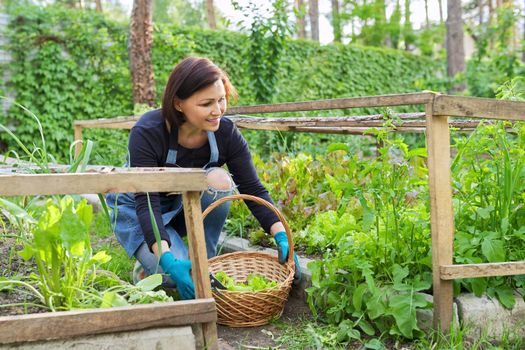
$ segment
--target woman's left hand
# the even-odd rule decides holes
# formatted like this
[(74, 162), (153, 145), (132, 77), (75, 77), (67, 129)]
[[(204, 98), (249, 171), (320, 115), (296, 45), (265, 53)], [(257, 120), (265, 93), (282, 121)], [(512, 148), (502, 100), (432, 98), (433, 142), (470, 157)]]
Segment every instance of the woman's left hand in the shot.
[[(278, 259), (279, 263), (284, 264), (288, 260), (289, 250), (288, 238), (287, 237), (286, 232), (282, 231), (278, 231), (274, 236), (275, 241), (277, 245), (278, 255)], [(294, 284), (296, 284), (301, 280), (302, 274), (297, 256), (295, 252), (294, 253), (295, 270), (294, 279)]]

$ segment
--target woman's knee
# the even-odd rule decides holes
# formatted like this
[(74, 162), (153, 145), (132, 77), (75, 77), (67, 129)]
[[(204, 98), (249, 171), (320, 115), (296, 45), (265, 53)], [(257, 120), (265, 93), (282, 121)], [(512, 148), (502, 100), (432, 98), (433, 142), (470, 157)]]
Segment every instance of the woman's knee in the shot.
[(229, 173), (223, 169), (218, 167), (216, 168), (211, 168), (207, 173), (207, 179), (209, 188), (221, 191), (226, 191), (233, 190), (234, 186), (234, 183)]

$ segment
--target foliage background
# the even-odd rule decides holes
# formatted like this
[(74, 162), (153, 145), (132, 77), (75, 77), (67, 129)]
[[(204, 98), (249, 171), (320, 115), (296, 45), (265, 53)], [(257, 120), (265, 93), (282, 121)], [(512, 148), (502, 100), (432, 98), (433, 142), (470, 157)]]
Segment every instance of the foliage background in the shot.
[[(72, 120), (132, 115), (133, 111), (127, 53), (127, 25), (109, 20), (93, 11), (76, 11), (54, 6), (26, 7), (13, 11), (11, 24), (7, 34), (10, 42), (8, 46), (13, 58), (8, 67), (10, 78), (5, 89), (16, 92), (16, 101), (35, 113), (42, 121), (48, 140), (48, 151), (60, 158), (65, 157), (73, 138)], [(441, 62), (391, 49), (371, 48), (339, 44), (322, 46), (311, 41), (286, 39), (287, 44), (276, 74), (275, 94), (266, 100), (276, 102), (409, 92), (421, 90), (425, 84), (443, 71)], [(168, 75), (177, 62), (189, 54), (209, 57), (227, 72), (240, 93), (239, 105), (258, 103), (255, 85), (250, 72), (250, 41), (248, 36), (232, 32), (179, 28), (168, 24), (155, 27), (153, 54), (154, 73), (159, 101)], [(100, 144), (95, 148), (103, 153), (125, 153), (126, 133), (91, 131), (86, 136), (95, 138)], [(18, 108), (13, 107), (2, 118), (15, 128), (19, 138), (26, 144), (33, 144), (35, 127)], [(0, 141), (12, 146), (5, 134), (0, 134)]]

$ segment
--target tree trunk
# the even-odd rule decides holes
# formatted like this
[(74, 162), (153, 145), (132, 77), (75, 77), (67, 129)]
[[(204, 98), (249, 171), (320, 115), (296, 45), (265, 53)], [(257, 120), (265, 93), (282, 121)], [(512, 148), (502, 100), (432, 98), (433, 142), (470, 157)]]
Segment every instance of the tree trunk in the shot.
[(443, 13), (443, 7), (442, 0), (438, 0), (439, 12), (440, 24), (443, 24), (444, 20)]
[(342, 39), (342, 32), (340, 19), (339, 8), (339, 0), (333, 0), (331, 1), (332, 5), (332, 22), (334, 38), (334, 42), (338, 42), (340, 43)]
[(133, 5), (130, 22), (129, 55), (130, 67), (132, 79), (133, 99), (133, 104), (146, 104), (150, 106), (155, 106), (155, 87), (151, 57), (152, 37), (153, 28), (152, 25), (152, 0), (134, 0)]
[(489, 13), (488, 23), (491, 24), (493, 20), (494, 15), (493, 0), (487, 0)]
[(483, 23), (483, 0), (478, 0), (479, 19), (479, 25), (481, 26)]
[(318, 0), (309, 0), (309, 15), (310, 19), (311, 35), (311, 39), (315, 41), (319, 41), (319, 17)]
[(304, 4), (303, 0), (295, 0), (296, 19), (298, 32), (297, 34), (299, 39), (300, 38), (305, 39), (306, 37), (305, 23), (304, 8)]
[[(525, 21), (524, 19), (523, 26), (523, 36), (522, 53), (522, 62), (524, 62), (525, 64)], [(524, 10), (525, 8), (525, 0), (524, 2)]]
[(212, 0), (206, 0), (206, 11), (208, 24), (211, 29), (216, 29), (216, 21), (214, 9), (214, 1)]
[(424, 0), (425, 11), (426, 29), (429, 29), (430, 27), (429, 15), (428, 10), (428, 0)]
[(410, 9), (410, 0), (405, 0), (405, 5), (404, 3), (405, 11), (405, 18), (403, 28), (403, 34), (405, 46), (405, 50), (408, 51), (410, 50), (410, 46), (413, 40), (412, 38), (413, 34), (412, 31), (412, 27), (410, 18), (411, 14)]
[[(448, 13), (446, 25), (447, 29), (446, 41), (447, 61), (447, 72), (449, 77), (453, 78), (459, 73), (465, 71), (465, 62), (463, 40), (463, 30), (462, 13), (461, 0), (447, 0), (447, 13)], [(453, 87), (450, 92), (457, 92), (465, 89), (464, 84), (460, 84)]]
[(103, 12), (102, 4), (101, 0), (95, 0), (96, 13), (97, 12)]

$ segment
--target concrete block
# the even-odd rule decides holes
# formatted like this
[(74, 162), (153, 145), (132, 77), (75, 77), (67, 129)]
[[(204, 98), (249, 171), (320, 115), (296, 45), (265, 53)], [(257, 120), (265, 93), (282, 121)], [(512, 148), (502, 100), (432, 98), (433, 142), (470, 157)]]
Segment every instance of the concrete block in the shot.
[(513, 309), (509, 310), (504, 308), (497, 299), (492, 299), (487, 296), (478, 297), (470, 293), (461, 295), (456, 299), (460, 318), (464, 324), (473, 326), (477, 333), (473, 336), (480, 336), (482, 331), (495, 339), (499, 339), (506, 333), (523, 336), (525, 335), (525, 303), (520, 295), (515, 296), (516, 303)]
[(75, 338), (64, 340), (45, 341), (10, 345), (0, 345), (0, 350), (46, 350), (50, 349), (59, 350), (67, 350), (71, 349), (80, 350), (140, 350), (145, 349), (168, 350), (184, 350), (195, 349), (195, 338), (189, 325), (184, 327), (156, 328), (152, 329), (127, 332), (114, 333)]
[[(428, 309), (417, 309), (416, 312), (417, 323), (419, 328), (427, 333), (433, 329), (433, 308)], [(453, 304), (453, 321), (457, 327), (459, 324), (458, 304), (455, 301)], [(429, 294), (424, 294), (427, 301), (433, 303), (433, 296)]]

